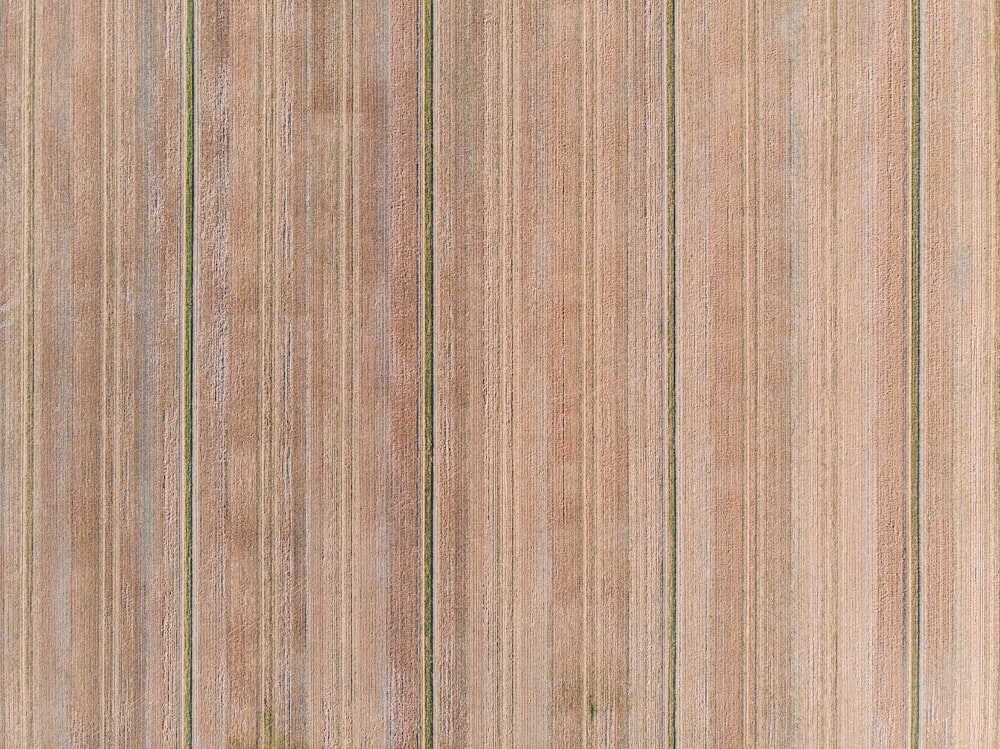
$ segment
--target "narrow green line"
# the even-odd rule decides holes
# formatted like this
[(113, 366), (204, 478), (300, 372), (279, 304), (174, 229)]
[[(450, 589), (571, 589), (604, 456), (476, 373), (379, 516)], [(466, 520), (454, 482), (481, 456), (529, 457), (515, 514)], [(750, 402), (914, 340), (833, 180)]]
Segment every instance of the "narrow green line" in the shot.
[(665, 519), (669, 555), (665, 565), (665, 590), (667, 615), (665, 624), (667, 672), (665, 676), (666, 684), (666, 707), (665, 745), (672, 749), (676, 748), (676, 729), (677, 615), (676, 598), (677, 564), (676, 424), (676, 143), (675, 44), (675, 0), (666, 0), (665, 13), (664, 63), (665, 133), (665, 223), (666, 235), (665, 272), (669, 283), (664, 335), (665, 371), (666, 447), (665, 476), (667, 487)]
[(434, 516), (433, 493), (434, 467), (433, 462), (434, 444), (433, 354), (434, 332), (433, 296), (433, 0), (423, 0), (421, 6), (422, 84), (421, 93), (422, 185), (422, 271), (423, 365), (422, 369), (423, 433), (422, 562), (422, 650), (423, 664), (422, 744), (425, 749), (433, 747), (433, 522)]
[(25, 102), (23, 126), (24, 190), (23, 204), (22, 369), (23, 428), (22, 439), (22, 523), (21, 658), (22, 662), (21, 695), (25, 747), (33, 747), (33, 665), (32, 661), (33, 617), (32, 593), (33, 583), (33, 548), (34, 386), (34, 189), (35, 163), (34, 134), (36, 11), (34, 0), (29, 0), (25, 7)]
[(184, 227), (184, 274), (183, 391), (182, 398), (183, 420), (183, 537), (183, 718), (183, 747), (190, 749), (193, 743), (193, 413), (194, 303), (194, 247), (195, 191), (194, 187), (195, 149), (195, 96), (194, 87), (195, 45), (194, 0), (186, 0), (185, 10), (184, 65), (185, 84), (184, 97), (185, 120), (184, 151), (185, 162)]
[(920, 595), (920, 536), (919, 525), (920, 455), (920, 216), (921, 206), (920, 183), (920, 82), (921, 65), (920, 0), (911, 0), (911, 91), (910, 170), (910, 232), (911, 236), (910, 259), (910, 374), (909, 389), (910, 411), (910, 463), (909, 530), (907, 542), (910, 685), (910, 748), (915, 749), (919, 746), (919, 715)]

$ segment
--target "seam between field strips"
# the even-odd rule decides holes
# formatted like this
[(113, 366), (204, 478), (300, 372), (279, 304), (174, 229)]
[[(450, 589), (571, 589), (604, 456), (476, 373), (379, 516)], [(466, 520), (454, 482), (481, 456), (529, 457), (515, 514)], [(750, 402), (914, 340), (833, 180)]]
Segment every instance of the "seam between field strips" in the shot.
[(920, 117), (921, 57), (920, 0), (911, 0), (910, 19), (911, 44), (910, 77), (910, 212), (909, 303), (910, 346), (909, 357), (909, 468), (910, 474), (907, 547), (907, 581), (909, 652), (909, 742), (911, 749), (919, 747), (919, 692), (920, 616), (920, 535), (919, 530), (920, 452), (920, 219), (921, 205), (920, 182)]
[(433, 530), (434, 432), (433, 363), (434, 341), (433, 290), (434, 285), (433, 238), (433, 0), (422, 0), (419, 21), (421, 53), (420, 74), (421, 200), (421, 307), (423, 356), (421, 377), (422, 423), (422, 448), (421, 546), (422, 559), (421, 612), (422, 630), (421, 635), (422, 667), (421, 744), (426, 749), (433, 747), (434, 702), (433, 697)]
[(183, 300), (182, 405), (183, 434), (182, 438), (183, 492), (183, 548), (182, 593), (183, 603), (182, 630), (183, 651), (182, 746), (188, 749), (193, 745), (193, 494), (194, 487), (193, 456), (194, 264), (195, 178), (195, 96), (194, 79), (195, 57), (195, 0), (186, 0), (183, 47), (184, 71), (184, 89), (182, 110), (184, 114)]

